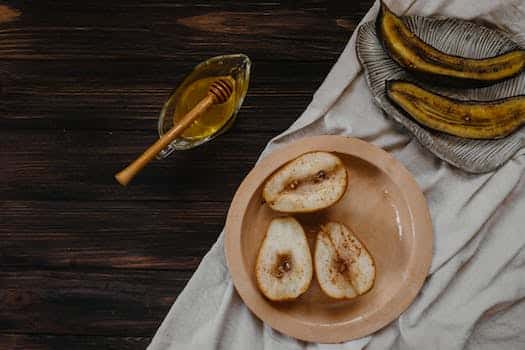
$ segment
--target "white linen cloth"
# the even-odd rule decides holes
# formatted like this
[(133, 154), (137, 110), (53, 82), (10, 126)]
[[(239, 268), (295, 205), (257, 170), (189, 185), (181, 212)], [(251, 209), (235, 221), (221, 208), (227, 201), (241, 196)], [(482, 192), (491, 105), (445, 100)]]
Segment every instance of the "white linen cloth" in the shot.
[[(525, 349), (525, 181), (523, 177), (525, 166), (525, 149), (521, 149), (509, 162), (495, 172), (480, 175), (468, 174), (438, 159), (392, 123), (373, 102), (355, 51), (356, 31), (303, 115), (285, 132), (271, 141), (263, 154), (291, 141), (308, 135), (339, 134), (360, 138), (379, 146), (390, 152), (410, 170), (423, 190), (430, 209), (434, 230), (434, 253), (429, 275), (418, 297), (401, 316), (383, 329), (367, 337), (341, 344), (316, 344), (299, 341), (275, 331), (254, 316), (243, 303), (234, 289), (225, 261), (222, 233), (176, 301), (151, 342), (148, 350), (185, 349), (368, 349)], [(525, 0), (397, 0), (386, 2), (397, 14), (440, 15), (487, 21), (516, 34), (521, 45), (525, 46)], [(379, 5), (377, 1), (362, 21), (375, 19)]]

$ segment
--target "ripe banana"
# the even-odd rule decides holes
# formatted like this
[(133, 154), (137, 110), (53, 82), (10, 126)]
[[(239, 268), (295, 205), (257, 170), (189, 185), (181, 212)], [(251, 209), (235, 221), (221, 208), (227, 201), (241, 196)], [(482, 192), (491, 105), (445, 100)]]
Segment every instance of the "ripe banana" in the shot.
[(525, 95), (490, 101), (463, 101), (446, 97), (429, 91), (413, 83), (400, 80), (392, 80), (386, 82), (386, 92), (389, 99), (402, 110), (418, 122), (432, 129), (464, 138), (481, 139), (493, 139), (505, 137), (525, 123)]
[(461, 84), (465, 86), (478, 86), (487, 85), (515, 76), (525, 67), (525, 50), (514, 50), (501, 55), (483, 59), (472, 59), (450, 55), (438, 50), (424, 42), (409, 30), (401, 18), (397, 16), (382, 2), (376, 22), (376, 31), (383, 46), (393, 60), (409, 71), (424, 76), (431, 75), (434, 82)]

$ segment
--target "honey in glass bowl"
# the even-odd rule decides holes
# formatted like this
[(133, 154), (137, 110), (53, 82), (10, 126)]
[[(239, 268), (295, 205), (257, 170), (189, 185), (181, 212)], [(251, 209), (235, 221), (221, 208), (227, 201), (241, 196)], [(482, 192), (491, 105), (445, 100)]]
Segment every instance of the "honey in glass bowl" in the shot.
[[(182, 137), (188, 140), (198, 140), (206, 138), (212, 135), (223, 127), (228, 121), (235, 111), (235, 105), (237, 100), (235, 90), (227, 101), (221, 104), (214, 104), (200, 117), (191, 124), (191, 126), (182, 133)], [(226, 76), (221, 77), (213, 77), (203, 78), (193, 82), (184, 90), (176, 104), (174, 115), (174, 123), (176, 123), (198, 103), (207, 96), (210, 85), (218, 79), (223, 78), (229, 78)]]
[(158, 125), (159, 136), (163, 135), (168, 130), (200, 101), (207, 95), (209, 86), (218, 79), (228, 77), (234, 81), (234, 91), (226, 102), (212, 106), (201, 116), (196, 119), (183, 133), (157, 156), (163, 159), (175, 150), (185, 150), (195, 147), (212, 139), (229, 129), (232, 125), (242, 104), (248, 89), (251, 61), (246, 55), (240, 54), (213, 57), (197, 65), (165, 103), (161, 112)]

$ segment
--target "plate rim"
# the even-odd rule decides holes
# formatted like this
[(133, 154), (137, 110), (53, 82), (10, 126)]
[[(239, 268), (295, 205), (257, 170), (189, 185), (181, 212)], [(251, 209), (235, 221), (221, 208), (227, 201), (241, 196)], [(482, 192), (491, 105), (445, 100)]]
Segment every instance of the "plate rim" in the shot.
[[(380, 148), (367, 142), (354, 138), (336, 135), (323, 135), (302, 138), (277, 149), (260, 160), (248, 174), (242, 182), (235, 194), (228, 212), (225, 227), (225, 253), (227, 265), (235, 288), (246, 306), (261, 320), (280, 332), (301, 340), (325, 343), (338, 343), (366, 336), (382, 328), (395, 319), (413, 302), (423, 285), (431, 264), (433, 252), (433, 229), (430, 214), (425, 197), (411, 173), (397, 160), (392, 155)], [(414, 233), (414, 245), (418, 249), (412, 249), (405, 273), (407, 277), (403, 288), (379, 310), (368, 317), (357, 321), (331, 324), (316, 324), (299, 321), (295, 318), (270, 306), (270, 302), (261, 302), (260, 292), (252, 282), (251, 274), (243, 263), (243, 255), (240, 246), (244, 214), (254, 193), (265, 179), (281, 166), (299, 155), (313, 150), (342, 153), (361, 158), (382, 170), (398, 187), (407, 204), (412, 229)], [(286, 155), (282, 150), (287, 149)]]

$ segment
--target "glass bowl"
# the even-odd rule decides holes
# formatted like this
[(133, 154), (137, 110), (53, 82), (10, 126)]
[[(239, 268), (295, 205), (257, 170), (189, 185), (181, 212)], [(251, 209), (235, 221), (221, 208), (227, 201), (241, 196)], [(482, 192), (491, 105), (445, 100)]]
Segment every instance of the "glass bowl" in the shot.
[(233, 112), (225, 124), (215, 132), (206, 137), (198, 139), (190, 139), (182, 137), (177, 138), (158, 154), (157, 158), (162, 159), (166, 157), (176, 150), (185, 150), (193, 148), (211, 140), (226, 131), (233, 125), (248, 89), (250, 74), (251, 62), (248, 56), (241, 54), (232, 54), (213, 57), (197, 65), (170, 96), (162, 108), (158, 122), (158, 131), (159, 137), (172, 128), (174, 124), (173, 119), (177, 106), (177, 102), (185, 90), (194, 82), (201, 79), (213, 77), (230, 76), (235, 80), (234, 107)]

